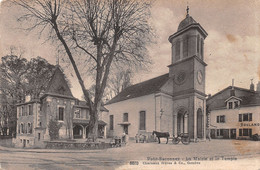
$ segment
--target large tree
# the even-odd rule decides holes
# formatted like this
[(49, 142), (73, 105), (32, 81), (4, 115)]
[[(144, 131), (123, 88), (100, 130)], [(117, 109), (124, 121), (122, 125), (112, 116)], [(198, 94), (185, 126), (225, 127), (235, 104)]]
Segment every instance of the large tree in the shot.
[(38, 56), (37, 58), (32, 58), (28, 63), (28, 67), (26, 75), (25, 75), (27, 82), (26, 89), (27, 87), (26, 93), (32, 97), (33, 98), (39, 98), (40, 94), (46, 90), (47, 86), (49, 81), (52, 76), (55, 66), (50, 64), (43, 58)]
[(51, 77), (52, 73), (54, 69), (54, 66), (50, 64), (44, 59), (40, 57), (33, 58), (29, 61), (22, 57), (13, 54), (2, 57), (0, 67), (0, 115), (2, 122), (0, 122), (4, 134), (6, 134), (7, 127), (11, 132), (15, 132), (17, 114), (16, 113), (16, 104), (24, 101), (26, 95), (30, 95), (34, 98), (39, 98), (41, 92), (45, 91), (47, 84)]
[[(151, 4), (150, 0), (145, 1), (133, 0), (75, 0), (71, 1), (65, 0), (36, 0), (32, 1), (22, 0), (18, 0), (14, 2), (25, 9), (27, 13), (19, 18), (20, 21), (30, 22), (28, 30), (37, 28), (41, 34), (44, 29), (50, 29), (49, 38), (56, 37), (64, 48), (76, 74), (85, 98), (89, 105), (90, 113), (90, 135), (96, 140), (98, 127), (98, 115), (111, 66), (116, 63), (124, 63), (130, 65), (141, 65), (145, 63), (147, 55), (146, 50), (146, 44), (150, 42), (151, 38), (151, 29), (149, 25), (150, 10)], [(76, 59), (79, 54), (80, 60), (87, 61), (88, 66), (93, 66), (95, 78), (95, 96), (92, 102), (89, 93), (86, 88)]]

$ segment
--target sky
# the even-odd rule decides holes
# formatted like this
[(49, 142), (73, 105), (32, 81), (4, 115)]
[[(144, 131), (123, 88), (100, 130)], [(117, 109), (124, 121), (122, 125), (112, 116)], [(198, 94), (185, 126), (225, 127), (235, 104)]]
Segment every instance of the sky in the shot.
[[(243, 88), (249, 88), (252, 78), (255, 85), (260, 81), (260, 0), (220, 0), (216, 1), (210, 0), (188, 0), (189, 9), (189, 14), (207, 31), (208, 35), (204, 42), (204, 52), (205, 62), (208, 64), (206, 68), (206, 94), (213, 94), (231, 85), (234, 78), (234, 85)], [(186, 16), (187, 1), (177, 0), (158, 0), (153, 3), (151, 19), (150, 23), (156, 32), (155, 44), (150, 45), (148, 48), (149, 55), (153, 63), (148, 70), (139, 72), (133, 77), (133, 82), (136, 83), (167, 73), (169, 71), (167, 66), (171, 64), (171, 45), (168, 40), (169, 36), (176, 32), (179, 24)], [(52, 64), (56, 64), (56, 57), (58, 53), (54, 45), (49, 42), (45, 42), (44, 38), (39, 38), (37, 32), (28, 33), (20, 29), (20, 24), (15, 21), (21, 10), (7, 5), (1, 1), (0, 14), (0, 56), (10, 54), (10, 47), (15, 45), (17, 53), (22, 52), (24, 57), (28, 59), (38, 56), (43, 57)], [(81, 98), (82, 94), (80, 87), (75, 78), (73, 70), (67, 69), (66, 64), (61, 61), (60, 64), (64, 68), (66, 76), (70, 79), (72, 87), (72, 92), (75, 97)], [(88, 77), (84, 77), (87, 86), (90, 86), (92, 80)]]

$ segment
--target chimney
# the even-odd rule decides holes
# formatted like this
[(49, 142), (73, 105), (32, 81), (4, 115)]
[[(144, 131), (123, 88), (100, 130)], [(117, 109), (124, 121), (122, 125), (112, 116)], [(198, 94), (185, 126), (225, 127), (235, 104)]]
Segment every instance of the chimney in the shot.
[(256, 91), (259, 92), (260, 92), (260, 82), (259, 80), (257, 86)]
[(232, 87), (230, 92), (230, 96), (235, 96), (234, 82), (234, 79), (232, 79)]
[(251, 79), (250, 90), (250, 91), (254, 91), (254, 88), (253, 79)]
[(25, 97), (25, 102), (27, 102), (31, 101), (31, 97), (32, 96), (28, 95), (26, 96)]

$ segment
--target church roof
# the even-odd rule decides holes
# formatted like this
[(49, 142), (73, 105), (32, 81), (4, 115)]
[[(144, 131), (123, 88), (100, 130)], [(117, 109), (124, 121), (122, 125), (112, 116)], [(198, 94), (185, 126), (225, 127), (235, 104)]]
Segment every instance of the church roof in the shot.
[[(248, 89), (238, 87), (234, 87), (235, 95), (235, 97), (239, 98), (241, 101), (240, 107), (255, 106), (257, 105), (260, 106), (260, 93), (255, 91), (251, 91)], [(224, 89), (212, 96), (207, 99), (207, 106), (208, 106), (210, 110), (221, 109), (225, 108), (226, 106), (226, 102), (231, 96), (230, 91), (232, 90), (232, 86), (230, 86)]]
[(187, 27), (188, 26), (192, 24), (197, 23), (189, 14), (187, 14), (185, 19), (181, 21), (178, 27), (178, 30), (177, 31), (183, 30), (182, 29)]
[(118, 102), (129, 99), (143, 96), (151, 94), (159, 91), (162, 86), (169, 80), (169, 73), (165, 74), (143, 82), (130, 86), (125, 89), (116, 96), (106, 103), (106, 105)]

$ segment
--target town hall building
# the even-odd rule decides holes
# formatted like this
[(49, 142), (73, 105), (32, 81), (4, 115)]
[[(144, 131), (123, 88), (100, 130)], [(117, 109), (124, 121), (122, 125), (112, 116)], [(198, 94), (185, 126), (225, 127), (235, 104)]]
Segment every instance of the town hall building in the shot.
[[(81, 101), (74, 97), (73, 96), (65, 76), (58, 65), (56, 68), (50, 81), (47, 87), (47, 89), (39, 99), (28, 99), (23, 103), (17, 104), (17, 131), (16, 138), (14, 141), (15, 147), (44, 147), (46, 141), (50, 141), (49, 126), (50, 120), (54, 120), (61, 124), (61, 128), (59, 130), (59, 140), (76, 139), (84, 139), (88, 137), (89, 131), (89, 124), (90, 118), (88, 105), (85, 101)], [(102, 119), (102, 114), (108, 114), (108, 110), (101, 106), (101, 110), (98, 125), (98, 137), (106, 138), (106, 123)]]
[(125, 89), (111, 100), (105, 105), (109, 112), (107, 136), (120, 136), (124, 133), (128, 134), (131, 139), (137, 134), (143, 134), (148, 135), (152, 133), (152, 131), (169, 132), (171, 136), (176, 136), (181, 133), (187, 133), (192, 141), (199, 140), (205, 140), (206, 136), (206, 105), (205, 82), (205, 68), (207, 65), (204, 61), (204, 41), (207, 36), (207, 33), (200, 24), (191, 17), (187, 8), (187, 14), (185, 19), (181, 21), (176, 32), (168, 37), (170, 42), (172, 51), (171, 56), (171, 62), (169, 66), (169, 73), (160, 76), (129, 87)]

